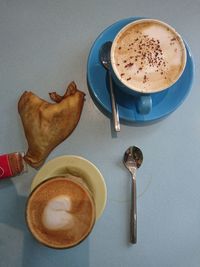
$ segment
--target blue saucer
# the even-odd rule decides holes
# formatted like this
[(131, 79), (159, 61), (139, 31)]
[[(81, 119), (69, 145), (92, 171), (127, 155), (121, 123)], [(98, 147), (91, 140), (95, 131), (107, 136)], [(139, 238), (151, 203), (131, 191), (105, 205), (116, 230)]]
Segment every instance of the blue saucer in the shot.
[[(187, 51), (187, 63), (184, 72), (179, 80), (169, 89), (159, 93), (154, 93), (152, 97), (152, 101), (153, 105), (152, 111), (146, 115), (142, 115), (138, 113), (135, 106), (134, 97), (130, 95), (122, 94), (120, 90), (115, 90), (116, 97), (116, 101), (118, 106), (120, 119), (129, 122), (139, 122), (137, 123), (151, 122), (165, 117), (177, 109), (183, 102), (187, 96), (192, 86), (194, 73), (194, 65), (191, 54), (189, 48), (185, 43)], [(121, 20), (117, 22), (110, 26), (101, 33), (97, 38), (92, 47), (88, 58), (87, 69), (87, 77), (88, 87), (91, 95), (95, 103), (102, 111), (110, 116), (111, 114), (111, 105), (110, 100), (108, 76), (106, 70), (102, 65), (99, 58), (99, 52), (101, 45), (107, 41), (112, 41), (120, 29), (129, 23), (136, 20), (141, 19), (140, 17), (134, 17)]]

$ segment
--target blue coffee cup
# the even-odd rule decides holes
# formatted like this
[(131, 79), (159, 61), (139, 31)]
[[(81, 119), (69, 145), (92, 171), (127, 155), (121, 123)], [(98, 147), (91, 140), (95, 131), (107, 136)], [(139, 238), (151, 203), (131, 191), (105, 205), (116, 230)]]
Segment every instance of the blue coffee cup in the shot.
[[(111, 71), (112, 77), (117, 89), (121, 90), (124, 93), (134, 96), (135, 100), (136, 109), (139, 114), (147, 114), (151, 112), (152, 108), (152, 95), (154, 94), (170, 88), (181, 76), (185, 67), (187, 59), (187, 55), (185, 45), (179, 33), (174, 28), (162, 21), (154, 19), (141, 19), (130, 23), (121, 29), (114, 38), (111, 50)], [(140, 79), (137, 77), (143, 77), (141, 82), (133, 83), (129, 81), (130, 79), (134, 80)], [(135, 31), (133, 36), (131, 31)], [(138, 69), (136, 70), (136, 65)]]

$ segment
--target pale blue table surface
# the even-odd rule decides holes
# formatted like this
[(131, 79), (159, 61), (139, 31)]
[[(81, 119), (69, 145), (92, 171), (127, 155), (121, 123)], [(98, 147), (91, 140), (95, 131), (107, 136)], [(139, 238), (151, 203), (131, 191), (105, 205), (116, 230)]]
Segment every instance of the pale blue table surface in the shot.
[[(87, 95), (81, 119), (74, 133), (51, 153), (47, 160), (63, 155), (80, 155), (93, 162), (99, 169), (103, 175), (107, 184), (108, 198), (105, 211), (87, 240), (73, 249), (57, 251), (42, 246), (33, 239), (26, 228), (24, 216), (25, 205), (31, 182), (37, 171), (30, 168), (27, 173), (0, 183), (0, 267), (67, 267), (130, 267), (200, 267), (200, 104), (199, 51), (200, 37), (199, 32), (200, 0), (157, 0), (151, 1), (139, 0), (107, 1), (87, 0), (83, 1), (69, 0), (0, 0), (0, 154), (16, 151), (26, 151), (27, 146), (17, 108), (18, 99), (24, 90), (31, 90), (44, 99), (48, 99), (48, 93), (52, 88), (62, 94), (67, 83), (73, 80)], [(87, 58), (92, 44), (101, 31), (111, 24), (121, 19), (133, 16), (144, 16), (161, 19), (177, 28), (187, 41), (191, 49), (196, 64), (196, 75), (192, 90), (183, 104), (167, 118), (154, 124), (145, 126), (121, 125), (121, 131), (116, 137), (112, 134), (110, 120), (94, 104), (87, 88), (86, 75)], [(138, 204), (138, 242), (135, 246), (129, 243), (130, 177), (122, 162), (123, 152), (131, 145), (140, 146), (144, 155), (144, 162), (137, 174)]]

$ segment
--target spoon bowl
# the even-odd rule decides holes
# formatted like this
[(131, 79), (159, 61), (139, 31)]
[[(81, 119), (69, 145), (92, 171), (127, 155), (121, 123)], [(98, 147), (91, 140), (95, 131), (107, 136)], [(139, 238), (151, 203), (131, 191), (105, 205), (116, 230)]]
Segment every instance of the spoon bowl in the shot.
[(133, 166), (139, 168), (142, 164), (143, 160), (143, 156), (142, 152), (139, 148), (135, 146), (133, 146), (129, 147), (125, 152), (124, 157), (124, 163), (127, 169), (131, 172), (131, 170)]
[(108, 70), (109, 70), (111, 61), (110, 57), (110, 53), (112, 44), (113, 43), (109, 41), (109, 42), (104, 43), (101, 48), (100, 51), (100, 59), (103, 66)]

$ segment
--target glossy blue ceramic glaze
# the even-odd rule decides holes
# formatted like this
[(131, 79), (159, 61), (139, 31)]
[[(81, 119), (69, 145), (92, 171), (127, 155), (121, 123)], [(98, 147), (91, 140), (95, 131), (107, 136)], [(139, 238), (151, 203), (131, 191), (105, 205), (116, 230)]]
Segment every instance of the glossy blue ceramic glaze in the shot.
[[(177, 109), (183, 102), (186, 98), (192, 86), (194, 74), (194, 64), (190, 50), (186, 42), (185, 42), (187, 53), (187, 63), (184, 71), (180, 79), (173, 85), (169, 88), (159, 93), (154, 93), (151, 98), (152, 102), (152, 110), (147, 114), (140, 114), (137, 107), (137, 99), (135, 96), (128, 94), (124, 94), (123, 90), (118, 90), (118, 85), (115, 85), (116, 100), (118, 105), (120, 119), (126, 121), (131, 122), (142, 123), (155, 121), (164, 118)], [(92, 47), (88, 58), (87, 69), (87, 78), (89, 90), (95, 101), (107, 114), (111, 114), (111, 110), (109, 90), (109, 85), (106, 71), (102, 65), (99, 58), (99, 52), (100, 48), (104, 42), (113, 40), (120, 29), (129, 23), (136, 20), (141, 19), (141, 17), (136, 17), (132, 18), (129, 18), (118, 21), (103, 31), (97, 38)]]

